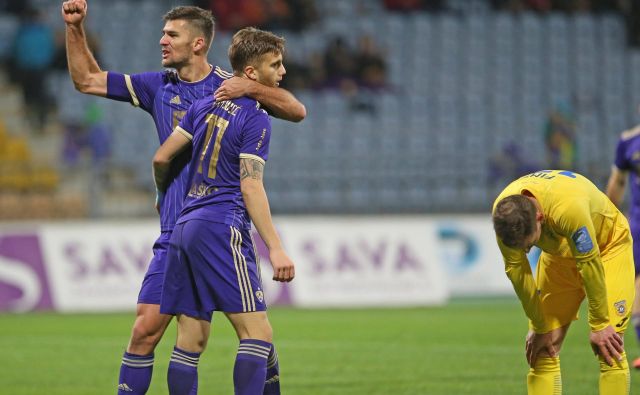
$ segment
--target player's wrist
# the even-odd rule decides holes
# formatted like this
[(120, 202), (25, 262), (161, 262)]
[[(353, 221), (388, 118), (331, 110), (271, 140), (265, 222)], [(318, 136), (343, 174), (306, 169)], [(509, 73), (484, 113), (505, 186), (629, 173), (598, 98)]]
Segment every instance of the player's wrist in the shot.
[(84, 21), (79, 21), (77, 22), (65, 22), (65, 24), (66, 28), (72, 31), (83, 34), (84, 33), (83, 22)]
[(163, 200), (165, 195), (165, 191), (162, 191), (157, 188), (156, 189), (156, 204), (160, 205)]

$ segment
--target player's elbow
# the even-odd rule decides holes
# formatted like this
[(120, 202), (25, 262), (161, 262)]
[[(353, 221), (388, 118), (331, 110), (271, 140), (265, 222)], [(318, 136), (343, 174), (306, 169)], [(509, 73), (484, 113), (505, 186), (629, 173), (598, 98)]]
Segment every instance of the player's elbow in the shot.
[(88, 94), (102, 96), (106, 96), (106, 72), (102, 72), (97, 74), (89, 74), (85, 76), (80, 77), (72, 75), (72, 79), (75, 89), (80, 92), (84, 94)]
[(244, 200), (249, 201), (264, 190), (261, 181), (254, 179), (250, 178), (246, 178), (241, 181), (241, 192)]
[(291, 119), (289, 119), (293, 122), (300, 122), (305, 119), (307, 115), (306, 108), (303, 104), (300, 103), (292, 114)]
[(154, 169), (156, 168), (160, 168), (169, 166), (169, 165), (171, 158), (164, 154), (163, 152), (159, 151), (154, 156), (152, 160), (152, 164)]
[(73, 81), (74, 87), (78, 92), (85, 94), (89, 94), (91, 90), (91, 85), (85, 80), (78, 80), (74, 79)]

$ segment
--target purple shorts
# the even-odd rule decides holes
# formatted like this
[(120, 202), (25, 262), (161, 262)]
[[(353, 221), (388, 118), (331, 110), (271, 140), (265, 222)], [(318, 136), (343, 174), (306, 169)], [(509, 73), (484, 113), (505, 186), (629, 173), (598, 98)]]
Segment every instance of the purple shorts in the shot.
[(210, 321), (213, 310), (231, 313), (266, 311), (266, 306), (252, 238), (249, 230), (243, 230), (228, 225), (201, 220), (189, 220), (176, 225), (171, 238), (160, 308), (161, 313), (174, 315), (181, 314)]
[(162, 285), (166, 264), (166, 259), (169, 246), (169, 242), (171, 235), (171, 231), (164, 231), (155, 242), (153, 248), (153, 257), (143, 280), (139, 294), (137, 303), (152, 304), (160, 304), (162, 289)]

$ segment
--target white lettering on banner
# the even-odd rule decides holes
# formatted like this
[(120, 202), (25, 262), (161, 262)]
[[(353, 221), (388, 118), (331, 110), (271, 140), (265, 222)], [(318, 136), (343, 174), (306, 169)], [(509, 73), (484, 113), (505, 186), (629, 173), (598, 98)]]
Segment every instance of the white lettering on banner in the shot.
[(435, 228), (424, 221), (391, 217), (328, 218), (312, 217), (302, 219), (292, 218), (276, 219), (276, 223), (286, 248), (296, 264), (296, 278), (291, 284), (292, 301), (296, 306), (387, 306), (439, 304), (447, 300), (448, 292), (444, 272), (437, 261)]
[[(116, 276), (134, 276), (145, 273), (150, 258), (151, 250), (151, 245), (144, 246), (140, 245), (134, 247), (140, 251), (136, 253), (133, 246), (127, 241), (120, 240), (115, 244), (101, 244), (97, 246), (95, 251), (87, 252), (88, 247), (85, 243), (77, 242), (70, 242), (63, 247), (64, 254), (71, 268), (70, 277), (75, 280), (81, 280), (93, 276), (103, 277)], [(90, 257), (86, 255), (93, 253), (97, 254)]]
[(388, 248), (389, 241), (379, 241), (372, 247), (364, 240), (360, 240), (352, 245), (347, 243), (339, 242), (336, 248), (333, 259), (322, 255), (323, 247), (317, 245), (318, 241), (311, 240), (304, 242), (302, 248), (306, 255), (306, 259), (312, 261), (312, 271), (318, 275), (327, 275), (335, 271), (340, 272), (348, 271), (361, 272), (371, 269), (375, 271), (382, 271), (388, 268), (399, 272), (407, 270), (417, 272), (423, 270), (423, 265), (407, 243), (401, 243)]
[(22, 294), (20, 298), (12, 301), (10, 306), (8, 306), (10, 311), (17, 312), (24, 312), (32, 310), (36, 307), (40, 299), (42, 291), (41, 285), (37, 275), (30, 267), (21, 262), (5, 257), (0, 256), (0, 281), (11, 285), (20, 290)]
[(159, 233), (156, 222), (136, 222), (137, 223), (114, 224), (116, 223), (47, 225), (42, 228), (42, 237), (46, 260), (46, 264), (51, 281), (51, 291), (56, 309), (64, 311), (103, 310), (113, 310), (134, 309), (141, 283), (152, 255), (153, 244)]

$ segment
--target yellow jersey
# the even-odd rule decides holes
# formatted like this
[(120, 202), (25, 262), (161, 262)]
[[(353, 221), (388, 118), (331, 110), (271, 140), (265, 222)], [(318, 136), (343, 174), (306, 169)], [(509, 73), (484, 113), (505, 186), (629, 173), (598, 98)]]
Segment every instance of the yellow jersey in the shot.
[[(615, 256), (632, 242), (626, 219), (609, 199), (593, 183), (583, 176), (569, 171), (557, 170), (543, 170), (519, 178), (506, 187), (497, 198), (493, 206), (494, 211), (498, 202), (508, 196), (522, 194), (526, 191), (533, 195), (540, 205), (544, 216), (540, 239), (535, 245), (547, 254), (564, 258), (574, 258), (583, 282), (589, 305), (589, 323), (593, 331), (604, 329), (609, 323), (602, 256)], [(532, 329), (538, 333), (547, 333), (550, 329), (545, 327), (536, 285), (524, 250), (506, 247), (497, 237), (498, 244), (504, 260), (507, 275), (510, 279), (527, 315), (531, 322)]]

